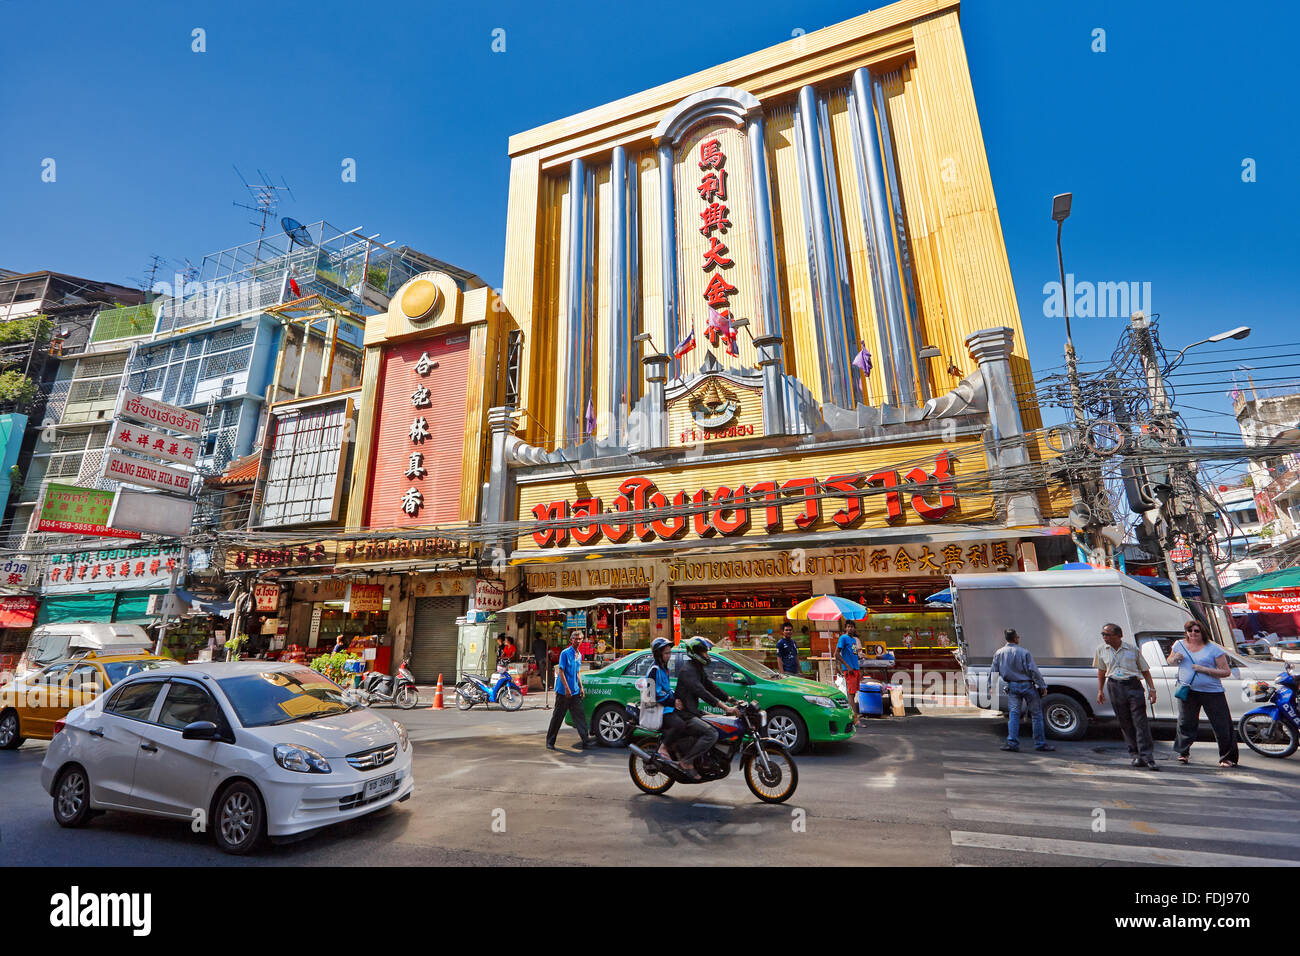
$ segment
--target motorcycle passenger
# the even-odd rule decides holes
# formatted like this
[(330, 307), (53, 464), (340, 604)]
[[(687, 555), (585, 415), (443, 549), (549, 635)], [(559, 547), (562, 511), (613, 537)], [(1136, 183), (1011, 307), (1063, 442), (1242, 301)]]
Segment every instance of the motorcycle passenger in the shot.
[(727, 704), (728, 694), (709, 679), (706, 672), (712, 643), (703, 637), (695, 636), (682, 644), (687, 656), (678, 679), (676, 697), (686, 724), (685, 731), (695, 737), (694, 745), (678, 759), (688, 777), (699, 780), (698, 769), (691, 765), (717, 743), (718, 731), (702, 718), (699, 700), (703, 700), (733, 716), (738, 712)]
[(652, 642), (651, 651), (654, 662), (647, 675), (648, 680), (652, 683), (655, 689), (655, 700), (663, 709), (659, 755), (669, 762), (674, 763), (669, 747), (681, 736), (685, 729), (685, 723), (674, 709), (675, 696), (672, 687), (669, 672), (669, 660), (672, 644), (667, 638), (659, 637)]

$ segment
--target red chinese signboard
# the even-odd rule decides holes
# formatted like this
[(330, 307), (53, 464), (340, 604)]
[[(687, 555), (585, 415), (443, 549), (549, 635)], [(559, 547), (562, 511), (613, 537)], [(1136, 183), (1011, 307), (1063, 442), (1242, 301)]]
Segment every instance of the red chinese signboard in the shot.
[[(737, 486), (677, 493), (671, 501), (646, 476), (631, 477), (620, 484), (612, 509), (604, 509), (598, 497), (538, 504), (532, 513), (541, 524), (532, 534), (538, 547), (577, 545), (582, 547), (603, 540), (613, 543), (679, 539), (691, 533), (700, 538), (741, 535), (749, 531), (753, 521), (760, 521), (769, 534), (782, 531), (784, 508), (800, 508), (792, 523), (803, 532), (823, 525), (823, 513), (835, 527), (848, 528), (858, 525), (864, 515), (863, 499), (870, 493), (884, 496), (886, 522), (895, 523), (905, 520), (904, 501), (924, 521), (941, 521), (957, 504), (952, 468), (953, 456), (947, 451), (938, 454), (933, 472), (917, 467), (900, 477), (898, 470), (885, 470), (871, 474), (841, 474), (822, 479), (807, 477), (783, 481), (763, 480)], [(570, 519), (589, 516), (591, 521), (574, 525)], [(844, 505), (831, 511), (838, 498)], [(822, 502), (825, 494), (834, 496), (828, 503)]]
[(708, 248), (702, 250), (701, 269), (709, 278), (702, 294), (710, 310), (705, 332), (712, 346), (723, 344), (731, 355), (738, 355), (735, 329), (732, 325), (729, 297), (739, 292), (724, 276), (730, 275), (734, 262), (728, 255), (731, 249), (721, 240), (732, 226), (727, 200), (727, 183), (726, 156), (717, 137), (700, 142), (698, 166), (702, 174), (696, 190), (705, 205), (699, 214), (702, 224), (698, 231), (708, 242)]
[(463, 440), (468, 379), (469, 337), (463, 332), (388, 346), (384, 354), (376, 433), (372, 455), (372, 474), (367, 523), (373, 527), (425, 526), (459, 519)]

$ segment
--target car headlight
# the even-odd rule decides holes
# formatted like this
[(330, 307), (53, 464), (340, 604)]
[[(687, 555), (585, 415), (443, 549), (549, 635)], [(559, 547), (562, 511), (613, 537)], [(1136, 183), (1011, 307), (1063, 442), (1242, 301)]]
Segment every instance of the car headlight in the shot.
[(811, 695), (803, 695), (804, 699), (817, 706), (829, 709), (834, 709), (835, 705), (831, 698), (823, 696)]
[(304, 773), (331, 773), (331, 767), (327, 760), (311, 748), (296, 745), (284, 744), (277, 744), (273, 751), (276, 762), (285, 769), (292, 771)]
[(404, 725), (399, 722), (394, 721), (394, 725), (396, 729), (401, 749), (404, 753), (409, 747), (409, 735)]

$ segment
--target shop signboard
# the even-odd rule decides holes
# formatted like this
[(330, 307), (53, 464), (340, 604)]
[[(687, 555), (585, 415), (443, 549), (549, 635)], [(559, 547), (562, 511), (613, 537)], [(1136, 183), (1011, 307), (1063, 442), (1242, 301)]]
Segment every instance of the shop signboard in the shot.
[(19, 556), (0, 562), (0, 587), (30, 587), (38, 584), (40, 579), (39, 564), (23, 556)]
[(31, 596), (6, 596), (0, 598), (0, 627), (9, 628), (24, 628), (33, 626), (37, 610), (39, 606), (39, 598)]
[[(969, 519), (988, 509), (988, 501), (967, 502), (967, 514), (958, 508), (956, 453), (944, 447), (926, 465), (884, 467), (833, 474), (798, 473), (784, 479), (759, 473), (718, 475), (726, 483), (694, 484), (687, 478), (666, 476), (661, 480), (683, 486), (676, 490), (660, 490), (653, 478), (643, 475), (623, 479), (613, 490), (611, 506), (592, 493), (582, 497), (545, 500), (543, 491), (525, 487), (520, 494), (520, 513), (535, 518), (530, 541), (540, 549), (739, 536), (748, 534), (848, 530), (867, 527), (903, 525), (913, 521), (941, 523), (951, 515)], [(629, 511), (641, 516), (637, 521), (621, 517)], [(574, 526), (574, 520), (585, 517), (591, 520)], [(847, 464), (848, 460), (836, 459), (827, 464)]]
[(109, 447), (136, 453), (165, 461), (186, 465), (193, 465), (198, 457), (199, 447), (197, 440), (170, 435), (164, 432), (127, 423), (116, 423), (110, 433)]
[(343, 542), (339, 550), (338, 564), (342, 566), (366, 567), (405, 562), (420, 559), (455, 559), (472, 557), (475, 549), (467, 542), (438, 537), (428, 537), (416, 539), (388, 538), (376, 540)]
[(383, 586), (376, 584), (349, 583), (345, 605), (345, 610), (354, 613), (383, 611)]
[(660, 580), (674, 586), (702, 586), (774, 583), (802, 583), (818, 577), (878, 579), (929, 577), (941, 579), (952, 573), (979, 573), (1004, 571), (1018, 568), (1018, 541), (995, 539), (840, 548), (759, 552), (742, 556), (676, 557), (670, 562), (586, 562), (576, 567), (548, 567), (525, 571), (525, 581), (530, 594), (583, 590), (647, 590)]
[(323, 607), (318, 603), (313, 609), (311, 618), (309, 636), (308, 646), (314, 648), (318, 645), (323, 612)]
[(181, 561), (181, 549), (179, 545), (128, 547), (51, 555), (46, 566), (42, 588), (46, 594), (87, 593), (114, 590), (152, 590), (169, 588), (173, 571)]
[(284, 569), (329, 567), (334, 564), (338, 554), (336, 541), (324, 541), (274, 548), (227, 550), (224, 562), (228, 571), (268, 568)]
[(116, 450), (109, 450), (105, 456), (105, 477), (122, 483), (139, 485), (171, 492), (181, 495), (187, 495), (191, 492), (194, 478), (193, 474), (166, 467), (143, 459), (129, 457)]
[(585, 628), (587, 624), (587, 612), (584, 610), (572, 610), (565, 613), (565, 628), (570, 629)]
[(491, 614), (501, 611), (505, 604), (505, 593), (504, 584), (499, 581), (476, 580), (474, 602), (476, 609)]
[(35, 531), (41, 532), (63, 533), (134, 539), (140, 538), (140, 532), (109, 527), (109, 520), (114, 504), (115, 492), (56, 483), (50, 483), (46, 487)]
[(109, 520), (112, 530), (122, 530), (181, 537), (190, 531), (196, 503), (193, 498), (121, 488), (117, 492)]
[(255, 610), (259, 612), (273, 612), (278, 609), (280, 598), (280, 587), (276, 584), (259, 583), (254, 585), (253, 592), (255, 604)]
[(1249, 610), (1258, 612), (1279, 613), (1300, 613), (1300, 588), (1280, 588), (1263, 591), (1251, 592), (1247, 594), (1247, 602)]
[(133, 392), (125, 391), (123, 395), (116, 417), (132, 422), (160, 427), (180, 432), (187, 436), (198, 439), (202, 434), (203, 417), (184, 408), (151, 400)]

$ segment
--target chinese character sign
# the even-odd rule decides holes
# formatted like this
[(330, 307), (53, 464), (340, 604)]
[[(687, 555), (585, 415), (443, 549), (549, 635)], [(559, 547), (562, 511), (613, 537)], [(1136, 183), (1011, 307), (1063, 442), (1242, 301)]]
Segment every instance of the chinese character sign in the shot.
[(53, 483), (47, 485), (36, 529), (39, 532), (65, 533), (135, 539), (140, 538), (140, 533), (107, 527), (115, 496), (115, 492)]
[(709, 351), (725, 365), (752, 366), (756, 361), (750, 337), (733, 325), (740, 318), (750, 319), (750, 333), (760, 333), (759, 288), (754, 250), (752, 200), (745, 133), (723, 122), (702, 124), (679, 142), (675, 175), (680, 326), (677, 335), (679, 342), (694, 333), (696, 340), (707, 346), (681, 357), (683, 374), (692, 371)]

